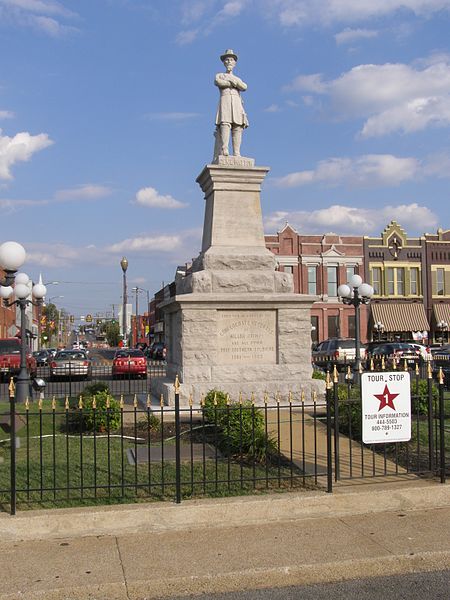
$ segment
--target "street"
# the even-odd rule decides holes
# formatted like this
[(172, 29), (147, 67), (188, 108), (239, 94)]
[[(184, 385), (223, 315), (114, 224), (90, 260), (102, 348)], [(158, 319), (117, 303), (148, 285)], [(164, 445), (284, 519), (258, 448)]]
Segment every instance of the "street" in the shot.
[[(106, 384), (113, 395), (117, 396), (124, 395), (128, 397), (138, 394), (148, 393), (150, 379), (154, 377), (162, 377), (165, 373), (165, 363), (161, 361), (147, 361), (147, 379), (124, 376), (118, 379), (112, 379), (112, 359), (116, 349), (97, 349), (93, 348), (90, 352), (89, 356), (92, 361), (92, 376), (89, 380), (73, 377), (62, 378), (55, 380), (50, 380), (50, 370), (48, 366), (41, 366), (37, 368), (37, 376), (45, 381), (44, 398), (50, 398), (54, 396), (58, 398), (78, 396), (83, 394), (85, 387), (95, 382), (102, 382)], [(0, 382), (0, 400), (4, 401), (8, 399), (8, 379)], [(36, 392), (33, 392), (33, 398), (37, 397)]]
[[(207, 594), (208, 600), (330, 600), (364, 600), (397, 599), (420, 600), (424, 598), (430, 598), (434, 600), (445, 600), (449, 597), (450, 581), (450, 570), (432, 572), (416, 573), (386, 577), (368, 578), (340, 582), (257, 590), (243, 591), (221, 594)], [(191, 600), (193, 596), (179, 596), (173, 600)], [(195, 596), (200, 599), (207, 596)]]

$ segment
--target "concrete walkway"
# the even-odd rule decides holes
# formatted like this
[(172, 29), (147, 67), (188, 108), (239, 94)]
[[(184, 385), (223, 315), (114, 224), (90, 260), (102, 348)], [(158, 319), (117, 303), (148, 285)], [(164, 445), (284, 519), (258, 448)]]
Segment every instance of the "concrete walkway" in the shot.
[(113, 507), (32, 511), (20, 513), (14, 517), (0, 513), (0, 570), (2, 577), (0, 600), (140, 600), (190, 594), (207, 596), (212, 593), (263, 587), (282, 586), (421, 571), (450, 569), (450, 485), (422, 481), (342, 487), (333, 494), (315, 492), (278, 494), (240, 498), (186, 501), (179, 505), (159, 503)]
[[(281, 406), (279, 411), (273, 410), (268, 413), (268, 430), (276, 441), (278, 434), (278, 426), (280, 431), (280, 450), (287, 458), (291, 459), (301, 470), (310, 475), (326, 476), (327, 470), (327, 433), (325, 408), (314, 418), (311, 412), (303, 412), (299, 408), (292, 409), (292, 420), (289, 407)], [(406, 470), (380, 454), (371, 451), (369, 447), (349, 438), (341, 433), (339, 437), (339, 475), (342, 480), (353, 478), (384, 475), (406, 475)], [(333, 446), (333, 461), (335, 451)], [(333, 472), (335, 467), (333, 462)]]

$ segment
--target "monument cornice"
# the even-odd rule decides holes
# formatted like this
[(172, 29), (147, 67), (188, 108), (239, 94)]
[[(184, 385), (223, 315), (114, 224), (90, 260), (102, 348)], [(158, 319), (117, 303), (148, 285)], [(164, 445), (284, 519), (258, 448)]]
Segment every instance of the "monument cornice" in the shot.
[(196, 180), (207, 198), (212, 193), (218, 191), (245, 191), (260, 192), (261, 185), (270, 168), (268, 167), (234, 167), (211, 164), (207, 164), (204, 168)]

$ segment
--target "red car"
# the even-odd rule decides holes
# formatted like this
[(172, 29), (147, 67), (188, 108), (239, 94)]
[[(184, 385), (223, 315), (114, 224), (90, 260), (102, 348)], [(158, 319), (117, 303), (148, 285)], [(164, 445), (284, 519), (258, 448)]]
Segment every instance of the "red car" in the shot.
[[(21, 344), (20, 339), (15, 337), (16, 338), (4, 338), (0, 339), (0, 382), (2, 379), (9, 381), (10, 377), (18, 374), (20, 369), (20, 358)], [(32, 378), (36, 377), (37, 371), (37, 366), (35, 358), (27, 347), (26, 354), (26, 359), (27, 369)]]
[(115, 378), (122, 376), (129, 377), (135, 376), (145, 379), (147, 378), (147, 363), (146, 358), (142, 350), (136, 349), (120, 349), (116, 351), (113, 361), (112, 370), (112, 377)]

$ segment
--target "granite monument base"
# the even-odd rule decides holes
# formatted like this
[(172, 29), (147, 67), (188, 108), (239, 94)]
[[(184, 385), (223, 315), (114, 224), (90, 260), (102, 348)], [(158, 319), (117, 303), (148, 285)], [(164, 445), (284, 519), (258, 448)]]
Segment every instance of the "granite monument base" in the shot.
[(192, 293), (178, 295), (164, 303), (163, 307), (166, 315), (166, 338), (169, 350), (167, 377), (163, 379), (154, 379), (151, 383), (152, 394), (158, 397), (162, 394), (165, 404), (172, 405), (174, 401), (174, 382), (177, 374), (180, 382), (180, 405), (188, 405), (190, 401), (197, 405), (209, 390), (216, 389), (229, 393), (232, 401), (237, 401), (240, 394), (247, 399), (254, 395), (255, 404), (262, 405), (266, 393), (271, 404), (278, 398), (286, 400), (290, 392), (298, 401), (304, 393), (306, 401), (310, 401), (314, 393), (323, 396), (324, 382), (311, 379), (312, 372), (310, 346), (305, 340), (310, 340), (310, 310), (312, 298), (291, 293), (267, 294), (198, 294)]

